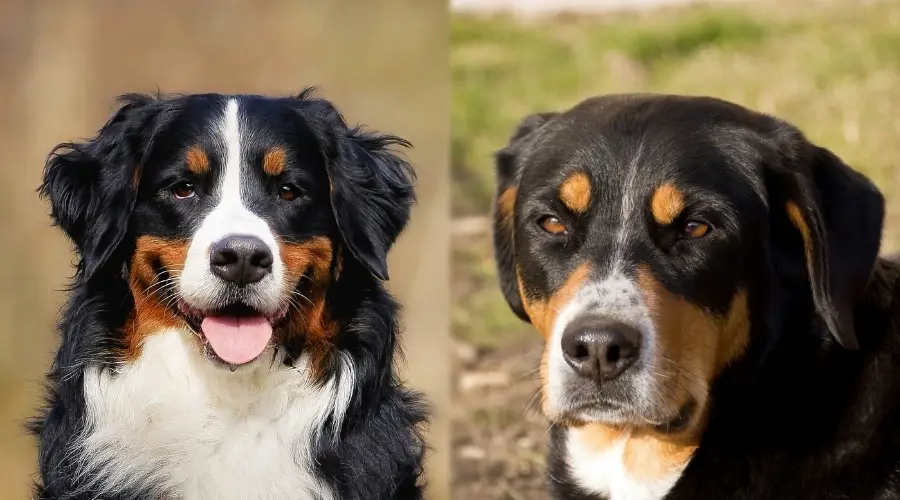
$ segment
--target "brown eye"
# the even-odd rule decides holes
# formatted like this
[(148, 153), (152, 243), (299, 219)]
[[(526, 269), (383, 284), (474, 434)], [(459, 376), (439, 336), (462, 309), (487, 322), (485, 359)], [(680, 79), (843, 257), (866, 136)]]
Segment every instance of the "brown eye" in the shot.
[(707, 224), (697, 221), (688, 221), (684, 227), (684, 236), (691, 238), (700, 238), (706, 235), (709, 231), (709, 227)]
[(285, 184), (280, 186), (279, 190), (279, 194), (280, 198), (286, 201), (292, 201), (300, 197), (301, 195), (300, 189), (296, 186), (292, 184)]
[(171, 189), (174, 196), (179, 199), (185, 199), (193, 197), (196, 195), (193, 183), (185, 181), (175, 184)]
[(544, 231), (551, 234), (558, 235), (566, 234), (567, 230), (566, 226), (556, 217), (549, 216), (541, 219), (540, 221), (540, 225)]

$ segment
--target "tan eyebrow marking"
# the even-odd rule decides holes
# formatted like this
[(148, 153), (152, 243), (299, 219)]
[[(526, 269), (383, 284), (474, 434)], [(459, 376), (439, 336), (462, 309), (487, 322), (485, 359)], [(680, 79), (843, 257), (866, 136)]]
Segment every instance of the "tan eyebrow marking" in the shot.
[(193, 145), (185, 152), (185, 162), (188, 170), (194, 174), (203, 174), (208, 172), (210, 168), (210, 161), (205, 151), (198, 145)]
[(586, 173), (582, 172), (576, 172), (567, 178), (560, 187), (559, 194), (559, 198), (567, 208), (576, 214), (582, 214), (586, 212), (590, 204), (591, 200), (592, 191), (590, 179)]
[(650, 206), (651, 213), (656, 221), (660, 224), (666, 225), (672, 223), (681, 213), (685, 207), (684, 197), (681, 191), (671, 183), (666, 183), (657, 188), (651, 199)]
[(265, 153), (263, 160), (263, 169), (265, 173), (271, 176), (276, 176), (280, 174), (284, 171), (286, 163), (286, 151), (280, 147), (274, 147)]

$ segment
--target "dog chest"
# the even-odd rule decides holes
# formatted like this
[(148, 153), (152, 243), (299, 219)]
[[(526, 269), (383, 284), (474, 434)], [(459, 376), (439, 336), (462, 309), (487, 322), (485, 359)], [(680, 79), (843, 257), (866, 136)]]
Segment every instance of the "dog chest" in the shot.
[(253, 498), (277, 500), (297, 497), (331, 500), (332, 494), (315, 471), (314, 444), (338, 400), (333, 383), (312, 387), (302, 368), (286, 368), (268, 358), (234, 373), (213, 365), (199, 354), (182, 331), (172, 331), (149, 338), (139, 359), (113, 374), (90, 368), (86, 373), (85, 390), (89, 419), (87, 430), (80, 443), (83, 473), (106, 492), (128, 487), (188, 500), (247, 498), (250, 491)]

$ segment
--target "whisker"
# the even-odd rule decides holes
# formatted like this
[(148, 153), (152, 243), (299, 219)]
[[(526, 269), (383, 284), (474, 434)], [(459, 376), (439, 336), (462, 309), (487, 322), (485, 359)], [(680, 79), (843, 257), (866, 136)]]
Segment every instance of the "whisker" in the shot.
[(297, 290), (293, 290), (290, 292), (291, 296), (290, 294), (291, 297), (296, 296), (301, 298), (307, 301), (310, 305), (314, 305), (314, 304), (311, 299), (310, 299), (302, 293)]
[(534, 393), (526, 405), (523, 411), (523, 415), (530, 411), (534, 411), (532, 407), (541, 395), (543, 391), (539, 388), (533, 391)]

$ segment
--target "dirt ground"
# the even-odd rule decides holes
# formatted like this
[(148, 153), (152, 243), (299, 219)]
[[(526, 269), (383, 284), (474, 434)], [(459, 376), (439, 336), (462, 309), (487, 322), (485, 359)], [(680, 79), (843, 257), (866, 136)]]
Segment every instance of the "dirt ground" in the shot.
[(546, 499), (545, 474), (545, 451), (547, 442), (548, 424), (539, 411), (537, 368), (542, 347), (542, 341), (536, 332), (531, 340), (520, 340), (503, 347), (479, 350), (466, 343), (457, 342), (455, 352), (455, 410), (452, 421), (453, 449), (454, 498), (461, 500), (531, 500)]

